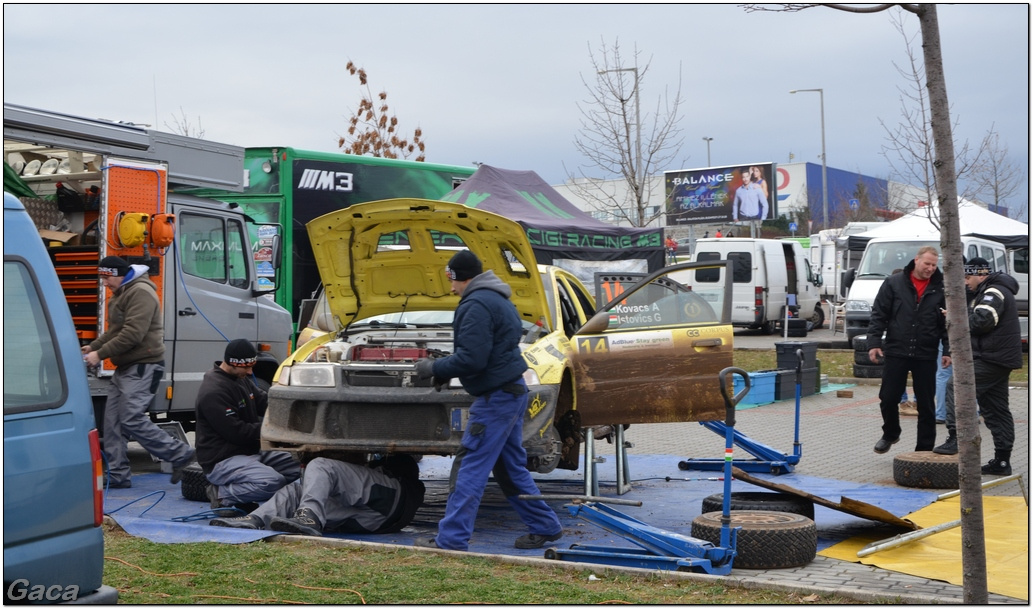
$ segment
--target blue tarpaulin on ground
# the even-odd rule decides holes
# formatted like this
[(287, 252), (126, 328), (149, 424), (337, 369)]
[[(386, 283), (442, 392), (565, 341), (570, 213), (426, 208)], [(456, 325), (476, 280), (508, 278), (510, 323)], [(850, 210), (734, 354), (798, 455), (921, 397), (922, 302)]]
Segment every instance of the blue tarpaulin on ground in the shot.
[[(111, 489), (105, 497), (105, 512), (130, 534), (161, 543), (217, 542), (224, 543), (247, 543), (275, 533), (264, 531), (245, 531), (209, 526), (209, 519), (215, 516), (207, 503), (183, 499), (179, 486), (170, 484), (168, 474), (134, 474), (132, 489)], [(700, 515), (703, 498), (724, 491), (720, 472), (679, 471), (680, 457), (668, 455), (628, 455), (633, 489), (618, 496), (613, 481), (600, 480), (599, 492), (602, 496), (641, 501), (642, 507), (615, 506), (619, 510), (647, 524), (684, 535), (691, 535), (692, 520)], [(938, 493), (908, 488), (857, 483), (793, 474), (777, 476), (754, 474), (835, 502), (845, 497), (877, 506), (901, 518), (934, 502)], [(410, 546), (416, 538), (433, 536), (445, 509), (451, 458), (426, 456), (421, 463), (421, 476), (427, 487), (426, 499), (411, 525), (399, 532), (385, 535), (329, 535), (336, 537)], [(514, 540), (527, 532), (494, 482), (489, 482), (478, 516), (469, 551), (493, 554), (540, 556), (543, 550), (518, 550), (513, 547)], [(846, 539), (878, 528), (895, 535), (891, 527), (816, 505), (815, 512), (819, 551)], [(573, 543), (629, 547), (629, 542), (594, 525), (572, 517), (564, 507), (566, 500), (549, 500), (564, 526), (564, 537), (554, 545), (563, 549)], [(542, 494), (579, 495), (585, 493), (582, 473), (559, 470), (536, 478)], [(738, 480), (732, 482), (732, 492), (763, 490)], [(598, 470), (603, 477), (608, 467), (601, 465)]]

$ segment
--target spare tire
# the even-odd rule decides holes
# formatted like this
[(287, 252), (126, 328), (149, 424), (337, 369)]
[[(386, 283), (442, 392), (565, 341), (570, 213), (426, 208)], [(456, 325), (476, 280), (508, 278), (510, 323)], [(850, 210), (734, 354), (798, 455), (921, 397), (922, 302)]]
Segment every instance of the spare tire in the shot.
[(193, 501), (209, 502), (207, 495), (207, 487), (209, 484), (203, 471), (200, 465), (196, 463), (192, 463), (183, 469), (183, 477), (180, 483), (182, 495), (185, 499)]
[(883, 366), (875, 364), (871, 365), (855, 364), (853, 366), (853, 374), (855, 378), (882, 378)]
[[(732, 492), (730, 500), (730, 510), (748, 510), (781, 512), (798, 514), (814, 520), (814, 503), (808, 499), (787, 493), (760, 491), (762, 492)], [(716, 512), (722, 512), (724, 493), (716, 493), (703, 499), (701, 513)]]
[(898, 485), (913, 488), (946, 489), (959, 489), (959, 470), (958, 455), (943, 455), (927, 451), (919, 451), (898, 454), (893, 459), (893, 474), (894, 480)]
[[(742, 510), (730, 512), (731, 527), (741, 527), (736, 538), (736, 555), (733, 562), (733, 568), (753, 569), (774, 569), (798, 567), (809, 563), (815, 558), (817, 547), (816, 524), (810, 519), (798, 514), (766, 511)], [(720, 544), (721, 522), (722, 512), (707, 512), (692, 521), (691, 535), (716, 545)]]

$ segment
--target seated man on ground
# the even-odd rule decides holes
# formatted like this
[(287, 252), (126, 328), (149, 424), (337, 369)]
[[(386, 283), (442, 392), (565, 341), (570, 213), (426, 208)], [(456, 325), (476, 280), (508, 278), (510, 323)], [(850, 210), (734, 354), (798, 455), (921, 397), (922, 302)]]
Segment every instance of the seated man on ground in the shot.
[(252, 343), (244, 339), (235, 339), (227, 345), (223, 359), (205, 374), (196, 399), (196, 455), (209, 483), (208, 494), (212, 508), (260, 503), (270, 498), (278, 489), (300, 478), (300, 464), (290, 453), (283, 451), (260, 451), (260, 431), (267, 404), (267, 394), (255, 383), (252, 370), (257, 360), (257, 351)]
[(319, 536), (325, 531), (333, 533), (389, 533), (398, 531), (410, 523), (424, 498), (425, 486), (419, 479), (419, 469), (415, 460), (407, 455), (394, 455), (363, 465), (318, 457), (307, 464), (302, 479), (280, 489), (273, 497), (244, 517), (211, 519), (210, 525), (246, 529), (265, 529), (283, 532)]

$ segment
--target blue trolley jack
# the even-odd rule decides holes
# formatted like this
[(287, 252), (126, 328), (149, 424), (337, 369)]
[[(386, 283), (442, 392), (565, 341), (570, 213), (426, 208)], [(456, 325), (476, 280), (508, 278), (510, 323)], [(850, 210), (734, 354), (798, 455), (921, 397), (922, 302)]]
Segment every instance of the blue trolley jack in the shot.
[[(802, 455), (802, 446), (799, 440), (800, 430), (800, 404), (804, 355), (802, 349), (797, 349), (796, 353), (798, 360), (796, 371), (794, 439), (792, 455), (787, 455), (771, 447), (751, 439), (743, 433), (730, 429), (727, 423), (719, 421), (700, 421), (701, 425), (720, 435), (727, 435), (731, 432), (734, 444), (755, 457), (755, 459), (732, 460), (732, 464), (746, 472), (761, 473), (768, 473), (779, 475), (793, 472)], [(687, 459), (678, 463), (679, 469), (684, 470), (692, 469), (706, 471), (716, 471), (724, 468), (724, 459)]]
[[(590, 501), (566, 506), (571, 514), (618, 535), (640, 547), (638, 548), (614, 548), (610, 546), (599, 546), (574, 544), (568, 549), (549, 548), (544, 557), (548, 559), (663, 570), (691, 571), (717, 575), (730, 574), (736, 551), (736, 538), (740, 527), (731, 527), (730, 505), (732, 473), (732, 450), (734, 438), (735, 406), (750, 390), (750, 379), (745, 371), (733, 367), (722, 370), (720, 374), (720, 389), (726, 405), (725, 436), (724, 487), (719, 545), (700, 539), (651, 526), (607, 506)], [(725, 377), (731, 374), (738, 374), (743, 377), (745, 387), (737, 394), (729, 398)]]

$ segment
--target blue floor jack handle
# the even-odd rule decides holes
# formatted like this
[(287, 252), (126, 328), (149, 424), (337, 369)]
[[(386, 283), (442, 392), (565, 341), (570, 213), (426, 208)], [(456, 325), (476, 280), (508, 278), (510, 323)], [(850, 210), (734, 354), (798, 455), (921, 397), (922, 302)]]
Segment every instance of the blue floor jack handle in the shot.
[[(741, 432), (731, 429), (727, 422), (717, 421), (701, 421), (699, 424), (720, 435), (732, 434), (735, 444), (755, 458), (735, 461), (734, 465), (747, 472), (780, 474), (791, 473), (802, 455), (802, 446), (799, 440), (800, 426), (800, 408), (802, 377), (802, 369), (804, 358), (803, 349), (797, 349), (798, 362), (796, 369), (796, 392), (793, 455), (787, 455), (778, 450), (750, 438)], [(721, 459), (687, 459), (678, 463), (680, 470), (696, 469), (710, 471), (716, 471), (724, 468)], [(747, 375), (744, 391), (733, 398), (736, 404), (750, 388)]]
[[(717, 545), (705, 540), (654, 527), (607, 506), (593, 502), (577, 503), (566, 506), (572, 515), (592, 523), (635, 544), (637, 548), (575, 544), (568, 549), (549, 548), (544, 555), (549, 559), (663, 570), (685, 570), (725, 576), (731, 572), (736, 550), (737, 528), (731, 526), (730, 502), (732, 474), (732, 454), (734, 438), (735, 406), (749, 390), (749, 377), (742, 369), (726, 368), (720, 372), (720, 388), (726, 407), (725, 423), (728, 430), (725, 436), (724, 481), (724, 498), (722, 512), (720, 538)], [(739, 394), (729, 397), (725, 378), (737, 373), (744, 378), (746, 386)]]

